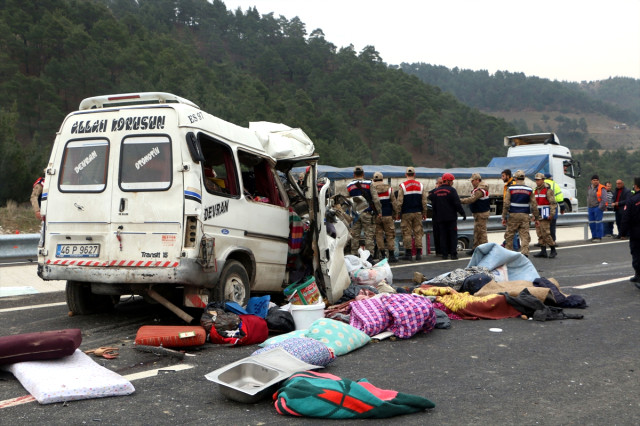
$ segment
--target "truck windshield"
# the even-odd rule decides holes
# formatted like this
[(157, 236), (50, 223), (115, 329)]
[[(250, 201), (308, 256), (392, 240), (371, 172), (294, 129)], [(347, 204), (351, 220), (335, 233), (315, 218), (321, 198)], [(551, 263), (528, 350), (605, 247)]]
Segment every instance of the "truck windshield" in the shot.
[(156, 136), (140, 136), (128, 137), (123, 140), (121, 152), (120, 187), (125, 191), (141, 191), (166, 190), (171, 186), (172, 180), (171, 166), (172, 162), (171, 151), (171, 139), (165, 135)]
[(61, 192), (100, 192), (104, 190), (106, 185), (109, 148), (109, 142), (105, 139), (89, 139), (87, 140), (73, 140), (68, 142), (65, 149), (62, 161), (59, 185)]

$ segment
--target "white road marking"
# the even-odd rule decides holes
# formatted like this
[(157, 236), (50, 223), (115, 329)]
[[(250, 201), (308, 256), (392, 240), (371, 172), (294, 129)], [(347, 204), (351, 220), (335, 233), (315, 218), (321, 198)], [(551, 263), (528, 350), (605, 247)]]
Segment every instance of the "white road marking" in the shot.
[[(156, 376), (161, 372), (174, 372), (191, 369), (195, 366), (188, 364), (177, 364), (170, 366), (141, 372), (123, 376), (126, 379), (130, 381)], [(36, 401), (34, 397), (30, 395), (25, 395), (13, 398), (2, 401), (0, 401), (0, 409), (7, 408), (19, 405)]]
[(175, 372), (190, 369), (195, 366), (188, 364), (176, 364), (176, 365), (165, 367), (147, 371), (132, 374), (124, 376), (124, 378), (130, 381), (156, 376), (161, 372)]
[(66, 305), (66, 302), (59, 302), (55, 303), (36, 305), (32, 305), (19, 307), (0, 309), (0, 313), (18, 311), (33, 309), (43, 308)]
[(595, 287), (605, 285), (611, 284), (624, 281), (628, 281), (629, 279), (633, 277), (634, 276), (630, 276), (626, 277), (623, 277), (609, 280), (592, 283), (577, 286), (572, 287), (578, 289), (583, 289)]

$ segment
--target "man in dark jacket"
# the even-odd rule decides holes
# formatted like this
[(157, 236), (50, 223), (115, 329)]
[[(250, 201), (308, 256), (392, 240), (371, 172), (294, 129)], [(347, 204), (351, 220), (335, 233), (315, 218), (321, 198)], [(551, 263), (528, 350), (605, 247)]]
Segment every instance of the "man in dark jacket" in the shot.
[(640, 177), (634, 177), (634, 188), (635, 194), (627, 200), (622, 214), (621, 233), (629, 237), (629, 243), (632, 260), (632, 264), (635, 274), (630, 280), (640, 289)]
[(455, 178), (452, 173), (446, 173), (442, 176), (443, 184), (428, 195), (434, 210), (437, 214), (434, 220), (437, 224), (440, 236), (440, 249), (442, 253), (442, 258), (447, 259), (450, 255), (452, 260), (458, 259), (457, 252), (457, 212), (466, 220), (466, 215), (462, 207), (459, 196), (456, 190), (451, 186)]
[(622, 214), (624, 206), (626, 202), (631, 196), (631, 191), (625, 187), (624, 183), (620, 178), (616, 182), (616, 188), (613, 192), (612, 201), (612, 206), (615, 213), (615, 220), (618, 233), (614, 238), (618, 239), (622, 238), (626, 238), (626, 235), (622, 234), (620, 230), (621, 228)]

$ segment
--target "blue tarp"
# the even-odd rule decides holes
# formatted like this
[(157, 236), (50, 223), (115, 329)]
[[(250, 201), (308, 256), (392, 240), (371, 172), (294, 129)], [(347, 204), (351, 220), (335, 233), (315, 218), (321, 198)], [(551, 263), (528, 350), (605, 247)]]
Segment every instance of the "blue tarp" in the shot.
[[(526, 176), (533, 179), (536, 173), (540, 172), (545, 173), (549, 172), (548, 155), (533, 155), (531, 156), (509, 157), (499, 157), (493, 158), (487, 167), (459, 168), (448, 168), (450, 169), (439, 168), (415, 167), (416, 175), (417, 178), (436, 178), (441, 176), (445, 173), (452, 173), (456, 179), (469, 179), (473, 173), (480, 173), (483, 179), (492, 178), (500, 178), (502, 170), (507, 169), (511, 169), (513, 174), (518, 170), (523, 170)], [(385, 178), (401, 178), (405, 176), (406, 166), (378, 165), (364, 165), (365, 177), (371, 179), (374, 172), (381, 171)], [(318, 165), (318, 177), (326, 177), (332, 180), (351, 179), (353, 176), (353, 167), (338, 168), (338, 167)], [(294, 172), (303, 172), (305, 168), (295, 168)]]
[(540, 277), (535, 267), (530, 260), (518, 252), (508, 250), (495, 243), (487, 243), (477, 246), (467, 266), (467, 267), (476, 266), (481, 266), (486, 267), (491, 271), (503, 265), (507, 265), (508, 277), (509, 281), (521, 280), (532, 281)]

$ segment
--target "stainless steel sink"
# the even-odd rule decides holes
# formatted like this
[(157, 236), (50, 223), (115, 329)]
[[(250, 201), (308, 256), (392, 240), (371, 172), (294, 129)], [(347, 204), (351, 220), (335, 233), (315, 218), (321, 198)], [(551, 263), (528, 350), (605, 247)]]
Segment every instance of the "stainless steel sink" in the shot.
[(253, 403), (273, 394), (281, 383), (295, 373), (301, 371), (322, 368), (302, 361), (290, 354), (279, 346), (270, 351), (245, 358), (213, 371), (204, 376), (209, 380), (218, 383), (220, 392), (229, 399), (246, 403)]

